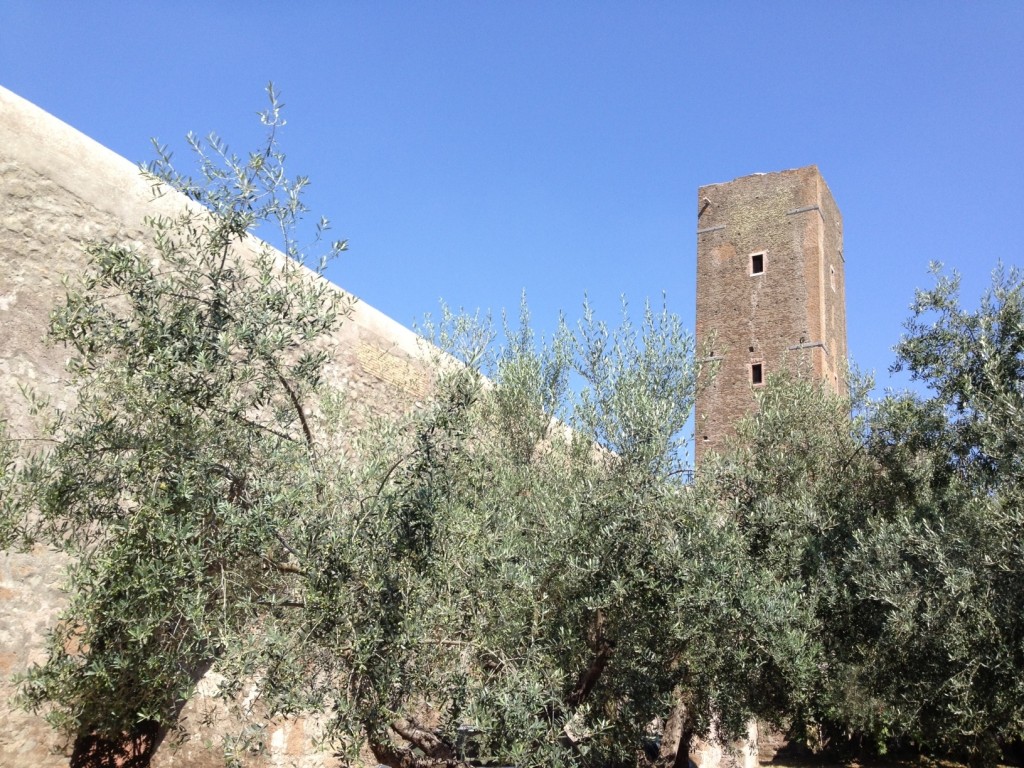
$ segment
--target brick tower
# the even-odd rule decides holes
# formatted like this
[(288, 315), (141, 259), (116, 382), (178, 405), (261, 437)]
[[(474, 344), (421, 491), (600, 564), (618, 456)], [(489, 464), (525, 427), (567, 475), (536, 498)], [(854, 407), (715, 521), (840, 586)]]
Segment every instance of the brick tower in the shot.
[(785, 367), (825, 382), (837, 392), (844, 391), (847, 353), (842, 219), (830, 192), (816, 165), (799, 169), (747, 176), (729, 182), (701, 187), (698, 192), (697, 307), (696, 330), (698, 342), (708, 344), (706, 352), (719, 365), (712, 383), (697, 394), (695, 428), (695, 452), (698, 465), (707, 451), (719, 449), (739, 418), (754, 407), (753, 391), (773, 372)]

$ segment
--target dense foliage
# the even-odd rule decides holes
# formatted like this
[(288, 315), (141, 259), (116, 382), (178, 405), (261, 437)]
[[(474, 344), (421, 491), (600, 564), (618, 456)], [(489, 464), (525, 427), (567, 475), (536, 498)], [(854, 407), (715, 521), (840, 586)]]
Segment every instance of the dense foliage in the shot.
[(999, 269), (976, 311), (961, 307), (957, 276), (945, 277), (936, 269), (936, 287), (918, 293), (894, 364), (928, 387), (923, 394), (891, 394), (873, 403), (853, 397), (854, 409), (805, 381), (772, 380), (759, 397), (760, 411), (741, 426), (735, 450), (712, 465), (702, 480), (713, 484), (712, 493), (749, 532), (752, 558), (801, 584), (801, 606), (813, 617), (809, 639), (819, 659), (814, 691), (792, 711), (794, 728), (813, 740), (880, 748), (896, 745), (966, 754), (982, 763), (1019, 744), (1024, 732), (1024, 521), (1021, 435), (1024, 431), (1024, 286), (1020, 271)]
[(873, 632), (858, 651), (858, 662), (865, 687), (882, 704), (879, 719), (892, 732), (935, 747), (966, 749), (983, 758), (1024, 737), (1024, 443), (1024, 282), (1020, 271), (999, 269), (976, 311), (961, 307), (957, 278), (938, 275), (934, 289), (918, 292), (906, 334), (897, 347), (898, 365), (928, 386), (927, 396), (898, 395), (886, 398), (874, 411), (867, 447), (877, 464), (873, 487), (879, 510), (860, 533), (849, 573), (873, 619)]
[[(245, 731), (279, 713), (322, 713), (330, 746), (353, 758), (365, 744), (387, 766), (454, 766), (494, 758), (521, 766), (616, 766), (658, 761), (683, 764), (691, 736), (730, 738), (756, 716), (808, 737), (964, 749), (981, 758), (1022, 736), (1024, 661), (1020, 434), (1024, 433), (1024, 332), (1020, 273), (1001, 271), (977, 312), (961, 309), (954, 276), (919, 294), (898, 363), (930, 387), (928, 396), (839, 397), (798, 376), (769, 380), (731, 450), (709, 460), (692, 483), (681, 440), (699, 381), (693, 341), (670, 312), (645, 307), (640, 322), (607, 327), (585, 306), (582, 320), (545, 340), (534, 338), (526, 309), (498, 345), (488, 324), (445, 314), (433, 331), (432, 394), (399, 420), (374, 417), (325, 381), (330, 335), (349, 311), (349, 300), (304, 266), (296, 237), (304, 180), (285, 177), (276, 135), (281, 119), (272, 100), (267, 145), (247, 158), (235, 158), (220, 141), (195, 142), (203, 183), (178, 175), (164, 152), (149, 172), (195, 201), (177, 216), (152, 220), (153, 246), (147, 252), (108, 242), (89, 247), (90, 268), (53, 317), (52, 337), (71, 348), (76, 405), (45, 423), (54, 448), (16, 462), (10, 444), (0, 441), (0, 496), (5, 541), (41, 540), (74, 555), (68, 576), (70, 603), (52, 634), (48, 659), (24, 680), (23, 698), (73, 734), (119, 739), (144, 727), (170, 728), (199, 679), (214, 667)], [(250, 237), (250, 229), (270, 222), (288, 261)]]
[[(281, 119), (274, 101), (262, 117), (269, 131), (266, 147), (241, 161), (214, 137), (206, 145), (194, 139), (204, 184), (175, 174), (164, 151), (149, 170), (158, 194), (165, 183), (183, 190), (193, 202), (172, 218), (156, 217), (148, 222), (153, 237), (149, 251), (108, 241), (88, 247), (89, 271), (68, 286), (67, 298), (52, 316), (51, 338), (70, 349), (69, 378), (78, 398), (74, 408), (46, 419), (43, 428), (54, 448), (33, 458), (21, 472), (31, 510), (23, 520), (22, 537), (42, 540), (74, 556), (68, 576), (70, 603), (50, 639), (48, 662), (31, 670), (22, 689), (28, 706), (56, 705), (48, 711), (55, 723), (74, 732), (119, 734), (147, 722), (167, 723), (214, 659), (286, 589), (294, 524), (310, 490), (305, 484), (317, 455), (304, 408), (329, 354), (315, 341), (329, 333), (348, 310), (349, 301), (299, 263), (293, 234), (304, 209), (298, 195), (306, 181), (285, 178), (275, 135)], [(246, 234), (261, 222), (274, 224), (288, 259)], [(325, 245), (326, 259), (344, 249), (344, 242)], [(318, 241), (327, 224), (322, 220), (313, 238)]]

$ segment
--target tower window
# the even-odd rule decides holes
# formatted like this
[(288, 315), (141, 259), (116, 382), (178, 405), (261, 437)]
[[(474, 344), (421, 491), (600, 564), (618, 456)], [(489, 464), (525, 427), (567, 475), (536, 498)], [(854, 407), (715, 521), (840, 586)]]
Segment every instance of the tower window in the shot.
[(830, 278), (831, 288), (834, 293), (836, 291), (835, 270), (834, 265), (830, 265)]
[(763, 385), (763, 363), (751, 363), (751, 381), (752, 385)]
[(764, 263), (765, 253), (756, 253), (751, 255), (751, 275), (764, 274)]

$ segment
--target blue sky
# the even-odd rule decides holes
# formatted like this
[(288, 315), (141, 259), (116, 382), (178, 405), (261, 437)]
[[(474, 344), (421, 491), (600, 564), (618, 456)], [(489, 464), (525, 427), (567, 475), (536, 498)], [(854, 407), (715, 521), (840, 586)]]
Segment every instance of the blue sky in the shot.
[(610, 320), (623, 293), (634, 305), (667, 292), (669, 305), (693, 327), (697, 187), (744, 175), (818, 164), (844, 214), (850, 352), (859, 367), (876, 371), (882, 387), (915, 288), (929, 284), (927, 262), (938, 259), (964, 273), (964, 294), (974, 302), (997, 262), (1022, 265), (1021, 232), (1024, 215), (1024, 2), (775, 2), (771, 3), (359, 2), (88, 3), (0, 0), (0, 83), (133, 161), (151, 159), (150, 136), (184, 150), (184, 133), (216, 131), (241, 152), (257, 143), (264, 85), (272, 79), (283, 94), (289, 124), (283, 138), (293, 172), (311, 175), (310, 205), (330, 218), (352, 249), (330, 274), (337, 282), (407, 325), (436, 307), (441, 297), (454, 307), (515, 308), (524, 288), (540, 328), (552, 328), (560, 309), (575, 317), (585, 291)]

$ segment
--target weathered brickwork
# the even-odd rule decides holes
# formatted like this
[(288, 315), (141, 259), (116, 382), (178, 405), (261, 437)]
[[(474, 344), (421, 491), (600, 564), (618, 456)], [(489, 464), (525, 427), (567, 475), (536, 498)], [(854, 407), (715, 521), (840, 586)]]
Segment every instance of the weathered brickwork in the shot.
[(697, 308), (696, 333), (715, 374), (704, 379), (711, 382), (698, 394), (695, 424), (696, 457), (698, 464), (708, 451), (720, 449), (737, 421), (754, 406), (753, 390), (773, 372), (786, 368), (820, 379), (839, 392), (844, 391), (847, 358), (842, 218), (829, 190), (815, 165), (799, 169), (743, 177), (727, 183), (704, 186), (698, 191)]
[[(31, 440), (38, 434), (20, 387), (28, 385), (60, 408), (72, 403), (75, 395), (65, 384), (65, 349), (44, 343), (49, 313), (63, 295), (62, 278), (82, 273), (86, 242), (114, 239), (146, 248), (145, 216), (174, 214), (187, 202), (176, 194), (153, 200), (150, 187), (133, 164), (0, 87), (0, 420), (6, 420), (12, 437)], [(7, 768), (55, 768), (68, 765), (68, 747), (41, 717), (15, 708), (13, 677), (44, 658), (44, 638), (67, 600), (60, 588), (65, 560), (54, 552), (38, 549), (28, 554), (0, 554), (0, 741), (0, 766)], [(360, 403), (371, 407), (374, 413), (396, 415), (413, 407), (428, 392), (425, 343), (411, 331), (362, 302), (328, 345), (333, 359), (326, 378), (344, 392), (357, 421)], [(199, 694), (184, 709), (188, 739), (177, 747), (162, 746), (152, 762), (156, 768), (224, 765), (219, 736), (237, 730), (211, 696), (213, 678), (202, 681)], [(336, 759), (314, 747), (319, 725), (314, 718), (275, 722), (265, 736), (263, 751), (241, 754), (244, 765), (310, 768), (339, 764)]]

